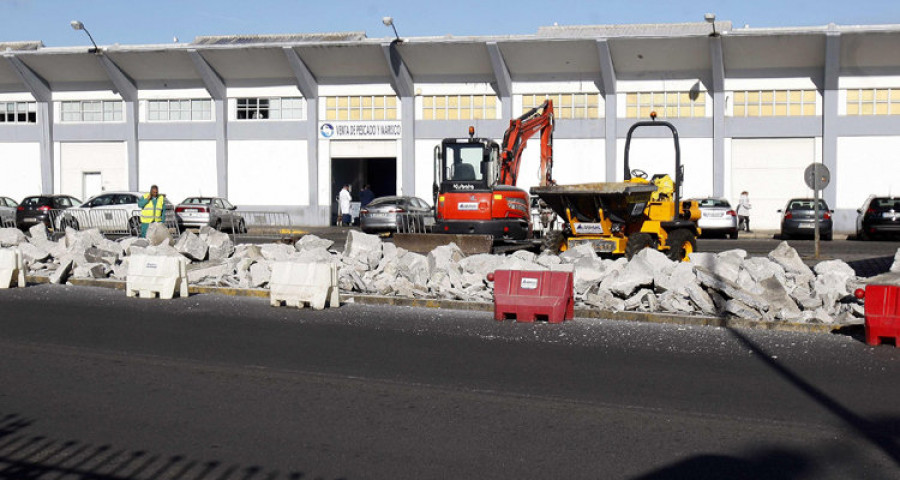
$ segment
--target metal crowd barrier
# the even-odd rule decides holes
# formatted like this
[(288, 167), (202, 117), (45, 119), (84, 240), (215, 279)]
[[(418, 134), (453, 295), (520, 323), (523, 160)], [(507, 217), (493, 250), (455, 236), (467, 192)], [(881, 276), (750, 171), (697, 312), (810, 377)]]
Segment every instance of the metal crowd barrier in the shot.
[(397, 233), (431, 233), (433, 225), (426, 221), (426, 217), (422, 215), (409, 213), (396, 213), (396, 219)]
[(231, 235), (235, 243), (239, 239), (260, 239), (279, 240), (291, 238), (298, 233), (294, 227), (289, 214), (285, 212), (261, 211), (248, 211), (240, 210), (233, 213), (242, 217), (237, 221), (233, 222), (231, 226), (226, 226), (224, 230)]
[(0, 228), (14, 228), (16, 227), (15, 216), (13, 216), (8, 218), (6, 217), (0, 217)]
[[(98, 229), (102, 235), (114, 237), (131, 236), (140, 236), (140, 211), (119, 208), (107, 209), (97, 208), (93, 209), (76, 209), (48, 210), (48, 227), (51, 231), (62, 234), (67, 227), (80, 231)], [(165, 224), (173, 238), (178, 238), (180, 234), (180, 228), (174, 211), (167, 211), (165, 217)]]

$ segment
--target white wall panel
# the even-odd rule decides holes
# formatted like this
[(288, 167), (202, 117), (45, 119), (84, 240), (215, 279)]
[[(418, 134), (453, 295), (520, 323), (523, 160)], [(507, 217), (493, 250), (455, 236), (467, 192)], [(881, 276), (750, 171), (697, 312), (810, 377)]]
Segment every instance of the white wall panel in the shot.
[(0, 196), (10, 197), (17, 201), (21, 201), (25, 196), (41, 194), (40, 144), (36, 142), (0, 143), (0, 183)]
[(417, 140), (415, 143), (415, 159), (416, 165), (415, 172), (416, 176), (415, 181), (415, 190), (412, 194), (426, 200), (429, 204), (433, 203), (434, 162), (434, 148), (441, 143), (437, 140)]
[[(571, 184), (601, 182), (605, 181), (605, 141), (601, 139), (556, 139), (553, 143), (553, 177), (559, 185)], [(522, 154), (522, 162), (519, 172), (518, 186), (527, 190), (540, 184), (540, 141), (537, 135), (528, 141), (527, 147)]]
[(839, 210), (835, 217), (836, 227), (849, 231), (855, 229), (856, 209), (861, 207), (865, 199), (870, 195), (889, 195), (900, 196), (900, 161), (896, 154), (900, 149), (900, 136), (882, 137), (840, 137), (837, 142), (837, 175), (833, 175), (832, 180), (835, 181), (837, 205), (831, 207)]
[(149, 191), (150, 186), (155, 184), (174, 204), (189, 196), (217, 196), (216, 145), (215, 141), (141, 141), (139, 148), (139, 186), (141, 191)]
[[(684, 181), (682, 187), (682, 197), (687, 198), (713, 195), (713, 169), (712, 140), (699, 138), (680, 139), (681, 162), (684, 167)], [(651, 177), (656, 174), (669, 174), (674, 180), (675, 166), (675, 152), (674, 143), (671, 138), (636, 138), (632, 140), (629, 158), (630, 168), (643, 170)], [(616, 177), (609, 181), (621, 181), (624, 177), (624, 155), (625, 139), (619, 139), (617, 143)]]
[(776, 210), (781, 209), (791, 197), (811, 197), (814, 193), (804, 184), (803, 173), (806, 167), (816, 159), (816, 143), (814, 138), (784, 138), (774, 139), (733, 139), (731, 143), (731, 187), (728, 197), (732, 204), (736, 203), (742, 190), (748, 192), (752, 206), (750, 215), (751, 229), (780, 229), (780, 215)]
[(68, 194), (84, 200), (83, 173), (100, 173), (102, 177), (102, 186), (104, 191), (124, 191), (128, 189), (127, 151), (125, 142), (61, 142), (59, 146), (60, 174), (60, 189), (59, 193)]
[(281, 140), (268, 141), (258, 140), (230, 141), (228, 145), (228, 181), (229, 201), (242, 207), (251, 207), (255, 205), (287, 205), (300, 206), (309, 204), (309, 188), (307, 152), (307, 141)]

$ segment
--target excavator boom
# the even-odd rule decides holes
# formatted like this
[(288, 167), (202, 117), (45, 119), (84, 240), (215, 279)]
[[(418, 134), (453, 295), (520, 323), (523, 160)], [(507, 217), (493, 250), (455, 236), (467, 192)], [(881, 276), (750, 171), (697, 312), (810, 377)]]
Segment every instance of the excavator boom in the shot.
[(512, 186), (517, 184), (521, 157), (527, 142), (531, 137), (540, 132), (541, 136), (541, 143), (540, 186), (553, 185), (552, 172), (553, 155), (552, 146), (552, 134), (554, 125), (553, 102), (548, 99), (541, 105), (531, 109), (519, 117), (510, 121), (510, 125), (504, 134), (500, 159), (499, 177), (498, 184)]

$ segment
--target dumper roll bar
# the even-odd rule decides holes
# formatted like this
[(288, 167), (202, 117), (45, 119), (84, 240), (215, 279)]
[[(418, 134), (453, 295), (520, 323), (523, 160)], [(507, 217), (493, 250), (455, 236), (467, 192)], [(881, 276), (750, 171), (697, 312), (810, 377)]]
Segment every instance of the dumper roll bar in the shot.
[(654, 121), (642, 121), (634, 123), (629, 129), (626, 136), (626, 141), (624, 151), (624, 178), (626, 181), (632, 179), (629, 163), (630, 144), (632, 139), (633, 132), (640, 127), (666, 127), (671, 131), (674, 143), (675, 151), (675, 196), (674, 200), (676, 209), (675, 213), (676, 219), (680, 211), (680, 189), (683, 178), (683, 174), (680, 157), (680, 144), (677, 130), (674, 125), (666, 121), (656, 121), (653, 114)]

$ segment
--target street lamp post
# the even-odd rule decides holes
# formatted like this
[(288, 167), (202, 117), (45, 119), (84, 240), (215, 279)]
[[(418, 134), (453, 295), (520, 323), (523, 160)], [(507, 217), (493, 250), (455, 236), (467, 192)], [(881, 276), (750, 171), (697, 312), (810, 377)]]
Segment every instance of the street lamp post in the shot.
[(88, 36), (94, 48), (89, 49), (87, 53), (92, 53), (96, 54), (100, 52), (100, 50), (89, 31), (88, 30), (81, 21), (75, 20), (70, 22), (71, 27), (75, 30), (83, 30)]
[(396, 39), (393, 41), (398, 42), (402, 42), (402, 40), (399, 36), (396, 28), (393, 21), (393, 18), (389, 16), (385, 16), (387, 17), (383, 17), (382, 21), (385, 26), (391, 26), (395, 34)]
[(713, 13), (706, 13), (704, 16), (705, 21), (710, 24), (711, 24), (712, 28), (712, 32), (709, 36), (714, 37), (719, 36), (715, 29), (715, 25), (716, 15)]

